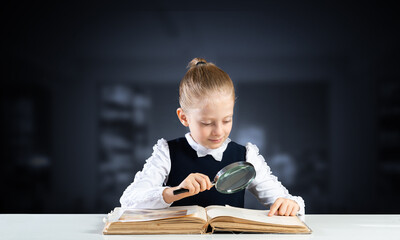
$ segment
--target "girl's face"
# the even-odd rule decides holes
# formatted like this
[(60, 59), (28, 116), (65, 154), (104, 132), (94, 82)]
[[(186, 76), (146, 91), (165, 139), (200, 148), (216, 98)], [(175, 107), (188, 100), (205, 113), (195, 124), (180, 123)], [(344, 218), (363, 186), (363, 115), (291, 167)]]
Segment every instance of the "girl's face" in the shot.
[(192, 137), (196, 142), (209, 149), (215, 149), (221, 146), (224, 141), (228, 138), (232, 128), (234, 101), (232, 95), (228, 94), (213, 94), (209, 100), (205, 102), (200, 101), (197, 105), (190, 109), (189, 113), (184, 113), (181, 108), (177, 110), (178, 116), (184, 126), (189, 127)]

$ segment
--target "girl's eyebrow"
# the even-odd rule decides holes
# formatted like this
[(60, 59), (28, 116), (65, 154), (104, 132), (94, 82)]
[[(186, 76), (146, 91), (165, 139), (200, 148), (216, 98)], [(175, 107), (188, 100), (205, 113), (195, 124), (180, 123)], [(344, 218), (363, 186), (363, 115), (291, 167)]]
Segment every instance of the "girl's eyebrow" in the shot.
[(222, 119), (231, 118), (233, 117), (233, 114), (231, 114), (226, 116)]
[[(211, 118), (207, 117), (202, 117), (201, 120), (204, 121), (210, 120), (214, 120), (216, 118), (209, 117)], [(224, 119), (228, 118), (232, 118), (233, 116), (233, 114), (229, 114), (231, 115), (228, 115), (222, 118)]]

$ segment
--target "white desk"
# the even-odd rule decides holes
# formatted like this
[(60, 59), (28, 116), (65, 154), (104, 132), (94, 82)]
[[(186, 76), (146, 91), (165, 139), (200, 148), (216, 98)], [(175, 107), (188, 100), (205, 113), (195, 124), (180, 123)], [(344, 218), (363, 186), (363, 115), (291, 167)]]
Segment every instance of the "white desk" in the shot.
[(54, 240), (58, 239), (89, 240), (93, 239), (100, 240), (114, 240), (143, 239), (147, 240), (162, 239), (174, 240), (223, 239), (227, 239), (231, 240), (238, 239), (297, 239), (333, 239), (337, 240), (348, 239), (400, 239), (400, 215), (307, 215), (305, 219), (307, 224), (314, 232), (310, 235), (265, 234), (223, 234), (201, 235), (102, 235), (103, 223), (102, 219), (106, 215), (94, 214), (0, 214), (0, 239), (5, 240), (14, 239), (18, 240), (23, 239), (29, 239)]

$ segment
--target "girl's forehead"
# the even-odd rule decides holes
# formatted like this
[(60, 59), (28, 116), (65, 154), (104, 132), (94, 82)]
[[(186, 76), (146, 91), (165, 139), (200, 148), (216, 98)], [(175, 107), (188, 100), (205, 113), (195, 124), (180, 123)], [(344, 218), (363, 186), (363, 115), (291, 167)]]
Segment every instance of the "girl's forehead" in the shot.
[(213, 99), (208, 99), (205, 101), (200, 102), (197, 106), (193, 108), (193, 113), (201, 117), (217, 118), (222, 117), (226, 117), (232, 115), (233, 115), (234, 101), (232, 97), (217, 96)]
[(213, 107), (221, 105), (230, 105), (234, 104), (234, 98), (232, 94), (225, 94), (217, 93), (213, 93), (205, 96), (204, 97), (197, 100), (197, 104), (195, 104), (197, 108), (202, 108)]

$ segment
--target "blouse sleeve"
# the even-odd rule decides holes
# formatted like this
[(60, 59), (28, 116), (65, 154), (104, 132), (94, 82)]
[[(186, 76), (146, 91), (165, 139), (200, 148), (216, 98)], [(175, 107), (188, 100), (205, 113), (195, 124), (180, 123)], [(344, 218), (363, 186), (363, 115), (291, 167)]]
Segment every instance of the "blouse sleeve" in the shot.
[(166, 183), (168, 176), (170, 172), (171, 166), (168, 144), (166, 140), (160, 139), (153, 148), (152, 156), (147, 159), (142, 170), (136, 173), (134, 180), (125, 190), (120, 199), (121, 207), (124, 208), (139, 208), (156, 209), (169, 207), (171, 204), (166, 203), (163, 198), (162, 194), (165, 188), (164, 184)]
[(259, 201), (265, 205), (270, 206), (280, 197), (290, 199), (296, 201), (300, 207), (298, 215), (305, 215), (305, 207), (304, 200), (299, 196), (294, 196), (290, 195), (287, 189), (278, 181), (277, 177), (273, 175), (270, 168), (265, 161), (262, 155), (259, 154), (259, 149), (254, 145), (249, 142), (246, 146), (246, 160), (254, 165), (256, 172), (256, 177), (248, 187), (247, 189), (253, 194), (254, 194)]

